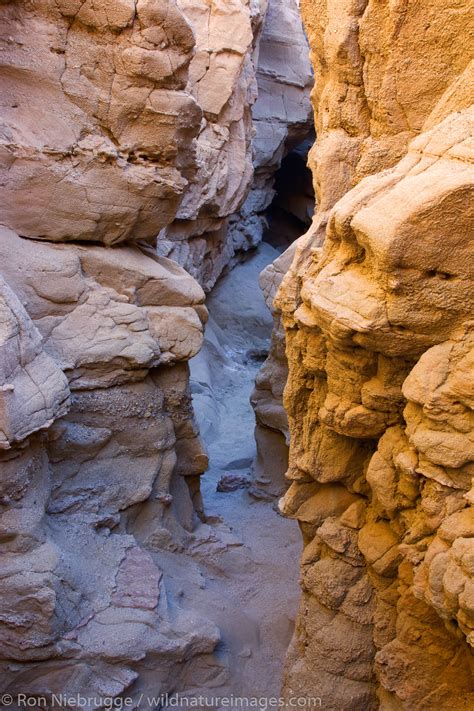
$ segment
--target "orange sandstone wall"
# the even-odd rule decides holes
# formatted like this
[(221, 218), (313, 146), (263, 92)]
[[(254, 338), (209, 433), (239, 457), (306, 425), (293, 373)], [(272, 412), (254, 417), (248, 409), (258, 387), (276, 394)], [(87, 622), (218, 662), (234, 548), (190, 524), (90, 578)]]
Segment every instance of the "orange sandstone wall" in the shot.
[(315, 73), (314, 103), (317, 138), (310, 160), (319, 205), (311, 229), (297, 244), (293, 261), (274, 302), (285, 328), (289, 375), (284, 397), (290, 427), (290, 488), (281, 503), (282, 510), (299, 521), (304, 542), (301, 570), (302, 600), (295, 634), (288, 656), (284, 685), (286, 695), (320, 696), (326, 709), (470, 709), (473, 705), (472, 651), (474, 618), (473, 405), (473, 339), (474, 273), (472, 192), (474, 183), (473, 150), (473, 18), (464, 2), (323, 2), (303, 0), (302, 7)]

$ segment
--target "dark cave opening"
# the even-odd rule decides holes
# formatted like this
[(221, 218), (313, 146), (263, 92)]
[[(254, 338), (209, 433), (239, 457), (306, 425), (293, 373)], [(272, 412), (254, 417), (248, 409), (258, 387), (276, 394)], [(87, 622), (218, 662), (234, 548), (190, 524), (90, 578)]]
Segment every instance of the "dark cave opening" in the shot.
[(267, 226), (263, 235), (263, 240), (282, 252), (299, 237), (306, 232), (311, 223), (315, 207), (315, 198), (311, 172), (307, 165), (308, 153), (315, 140), (315, 135), (313, 130), (304, 140), (286, 154), (275, 176), (274, 191), (274, 197), (266, 212)]

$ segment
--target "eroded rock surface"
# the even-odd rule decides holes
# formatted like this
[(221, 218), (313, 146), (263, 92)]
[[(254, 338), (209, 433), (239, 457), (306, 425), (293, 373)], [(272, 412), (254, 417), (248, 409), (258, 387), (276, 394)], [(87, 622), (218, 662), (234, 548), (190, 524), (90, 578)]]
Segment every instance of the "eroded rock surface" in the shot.
[(188, 89), (204, 112), (196, 144), (198, 168), (189, 185), (175, 221), (162, 232), (158, 244), (159, 253), (171, 257), (182, 264), (208, 292), (224, 269), (235, 262), (239, 254), (257, 246), (261, 239), (265, 222), (264, 212), (272, 200), (274, 176), (285, 153), (305, 138), (312, 125), (309, 95), (312, 79), (307, 42), (296, 2), (244, 2), (220, 0), (208, 4), (199, 0), (180, 0), (180, 6), (194, 30), (196, 37), (196, 51), (190, 65)]
[[(134, 697), (192, 688), (233, 687), (236, 677), (226, 666), (241, 653), (236, 647), (227, 662), (216, 649), (222, 634), (197, 599), (215, 563), (200, 567), (208, 552), (224, 554), (236, 544), (228, 526), (206, 523), (199, 479), (209, 464), (192, 413), (188, 362), (201, 347), (207, 314), (203, 288), (209, 289), (237, 251), (254, 246), (262, 234), (249, 237), (229, 228), (230, 217), (240, 209), (251, 187), (260, 138), (253, 142), (258, 46), (268, 4), (241, 0), (192, 1), (110, 0), (35, 0), (1, 3), (2, 43), (1, 95), (0, 322), (0, 533), (2, 548), (0, 591), (0, 691), (42, 696), (59, 693)], [(308, 127), (309, 66), (303, 50), (306, 42), (297, 10), (274, 3), (271, 37), (267, 28), (261, 76), (279, 88), (279, 106), (259, 110), (279, 135), (268, 149), (267, 191), (287, 138)], [(250, 590), (253, 581), (252, 552), (245, 552)], [(287, 41), (291, 25), (296, 31), (296, 47)], [(285, 57), (293, 58), (285, 74)]]
[(251, 396), (251, 403), (256, 417), (255, 436), (257, 447), (257, 456), (253, 466), (253, 475), (257, 486), (273, 496), (280, 496), (288, 486), (285, 477), (288, 467), (288, 449), (290, 437), (287, 414), (283, 404), (283, 395), (288, 375), (288, 367), (285, 349), (285, 336), (280, 313), (274, 306), (274, 299), (283, 278), (290, 266), (294, 253), (293, 245), (261, 272), (259, 281), (268, 309), (272, 312), (274, 324), (268, 356), (259, 371), (255, 380), (255, 387)]
[(195, 42), (193, 31), (177, 4), (141, 1), (112, 3), (40, 2), (2, 3), (2, 200), (0, 242), (1, 299), (0, 462), (2, 560), (0, 630), (0, 683), (3, 693), (47, 696), (55, 692), (116, 697), (127, 689), (134, 696), (147, 687), (147, 667), (153, 667), (152, 693), (179, 688), (194, 661), (212, 653), (220, 637), (215, 624), (167, 599), (166, 553), (187, 548), (196, 516), (204, 516), (198, 480), (208, 464), (192, 414), (187, 361), (200, 349), (206, 313), (203, 288), (176, 263), (154, 252), (157, 233), (175, 217), (183, 192), (197, 170), (195, 142), (203, 112), (186, 88)]
[(23, 236), (54, 241), (86, 240), (109, 244), (140, 240), (153, 241), (159, 231), (173, 219), (183, 192), (196, 169), (193, 140), (199, 129), (201, 111), (192, 96), (184, 91), (194, 43), (192, 30), (173, 0), (162, 5), (149, 0), (97, 3), (66, 1), (56, 2), (2, 3), (3, 66), (2, 75), (2, 164), (7, 172), (2, 179), (2, 221)]
[[(319, 205), (311, 230), (296, 245), (292, 265), (282, 282), (275, 303), (285, 328), (289, 375), (284, 397), (290, 428), (289, 490), (280, 504), (285, 514), (298, 520), (303, 535), (302, 598), (296, 632), (288, 655), (285, 682), (286, 695), (320, 696), (328, 709), (468, 709), (474, 704), (472, 669), (472, 539), (474, 532), (472, 513), (472, 328), (474, 267), (472, 196), (474, 184), (472, 64), (468, 65), (473, 23), (462, 5), (451, 8), (435, 2), (395, 9), (369, 1), (341, 8), (306, 2), (303, 11), (317, 77), (314, 98), (318, 137), (311, 159)], [(259, 399), (281, 381), (281, 366), (273, 360), (263, 373), (277, 373), (259, 385)], [(452, 54), (459, 38), (463, 51)], [(424, 35), (423, 52), (415, 38)]]
[(213, 624), (186, 617), (185, 611), (168, 611), (163, 574), (153, 553), (182, 546), (192, 529), (193, 503), (200, 513), (202, 507), (196, 480), (208, 465), (192, 418), (186, 361), (199, 350), (202, 337), (203, 291), (179, 266), (163, 258), (150, 259), (133, 246), (110, 251), (104, 248), (54, 244), (23, 238), (4, 228), (0, 241), (2, 272), (9, 285), (5, 285), (2, 393), (2, 616), (2, 688), (13, 694), (77, 693), (118, 694), (139, 678), (139, 661), (157, 656), (164, 659), (158, 683), (169, 689), (171, 669), (182, 657), (211, 652), (219, 636)]
[(292, 0), (269, 2), (258, 50), (257, 81), (258, 95), (252, 111), (255, 134), (253, 141), (253, 157), (254, 175), (248, 196), (238, 213), (231, 218), (229, 231), (235, 249), (255, 246), (261, 239), (267, 222), (266, 212), (274, 197), (275, 175), (285, 155), (305, 139), (313, 126), (310, 98), (310, 90), (313, 84), (313, 77), (308, 55), (309, 50), (297, 3)]

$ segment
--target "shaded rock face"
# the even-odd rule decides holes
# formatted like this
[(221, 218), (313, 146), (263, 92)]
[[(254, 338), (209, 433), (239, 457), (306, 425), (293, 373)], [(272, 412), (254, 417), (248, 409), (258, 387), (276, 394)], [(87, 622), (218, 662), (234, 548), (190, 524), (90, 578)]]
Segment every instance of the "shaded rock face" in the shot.
[(252, 111), (255, 134), (253, 142), (253, 154), (254, 175), (249, 194), (239, 212), (231, 218), (229, 231), (235, 247), (241, 249), (241, 245), (255, 246), (261, 239), (267, 225), (268, 210), (275, 195), (275, 177), (284, 157), (304, 141), (313, 128), (313, 120), (310, 101), (310, 90), (313, 84), (313, 77), (308, 55), (309, 49), (302, 25), (299, 8), (295, 1), (279, 1), (269, 3), (259, 47), (257, 73), (258, 96)]
[[(308, 1), (302, 7), (316, 73), (314, 100), (317, 140), (310, 157), (319, 207), (310, 230), (294, 247), (291, 267), (281, 281), (281, 259), (261, 277), (270, 290), (278, 279), (281, 283), (274, 305), (285, 331), (289, 375), (284, 395), (290, 434), (289, 489), (281, 503), (282, 511), (298, 520), (303, 538), (301, 609), (287, 662), (284, 686), (286, 695), (320, 696), (327, 709), (467, 709), (473, 707), (472, 650), (474, 615), (471, 598), (474, 519), (472, 515), (472, 331), (473, 295), (472, 194), (474, 185), (472, 64), (467, 66), (472, 48), (472, 19), (462, 4), (449, 8), (438, 2), (396, 8), (369, 1), (337, 7)], [(278, 398), (286, 372), (278, 330), (273, 353), (257, 382), (257, 420), (285, 434)], [(416, 38), (424, 35), (423, 49)]]
[(255, 415), (255, 435), (257, 454), (253, 467), (253, 475), (256, 485), (276, 497), (282, 495), (289, 485), (285, 477), (288, 467), (288, 451), (290, 436), (287, 413), (283, 403), (283, 395), (288, 376), (288, 363), (285, 348), (285, 334), (280, 312), (274, 306), (275, 297), (284, 276), (290, 267), (296, 246), (296, 242), (260, 273), (259, 282), (268, 308), (272, 314), (274, 323), (268, 356), (259, 371), (255, 380), (255, 387), (251, 395), (251, 402)]
[[(301, 22), (299, 6), (292, 2), (270, 3), (260, 44), (257, 77), (259, 92), (253, 111), (256, 134), (254, 141), (254, 177), (250, 192), (240, 211), (231, 220), (230, 231), (237, 245), (244, 240), (252, 247), (265, 236), (266, 241), (281, 247), (278, 239), (274, 240), (268, 227), (269, 211), (276, 194), (275, 178), (283, 160), (307, 141), (313, 139), (313, 121), (309, 99), (309, 91), (313, 84), (312, 70), (307, 55), (307, 41)], [(283, 390), (287, 375), (287, 368), (282, 331), (278, 314), (274, 314), (275, 323), (270, 350), (271, 355), (259, 373), (251, 400), (256, 416), (255, 438), (257, 445), (257, 457), (252, 469), (256, 485), (274, 495), (281, 493), (284, 486), (284, 477), (288, 464), (288, 435), (287, 420), (282, 401)], [(260, 282), (268, 308), (273, 311), (272, 302), (281, 279), (291, 263), (291, 251), (261, 273)], [(298, 212), (302, 221), (307, 219), (307, 198), (297, 195), (293, 195), (300, 204), (288, 206), (288, 212)], [(314, 204), (314, 196), (308, 200)]]
[(266, 212), (267, 225), (264, 231), (264, 239), (280, 251), (284, 251), (297, 239), (307, 231), (312, 222), (315, 206), (314, 190), (311, 172), (307, 165), (308, 159), (308, 153), (314, 142), (315, 137), (312, 131), (304, 141), (286, 155), (275, 175), (274, 189), (275, 193), (271, 204)]
[(0, 241), (0, 533), (2, 548), (0, 595), (0, 688), (12, 694), (90, 693), (105, 697), (152, 688), (154, 693), (180, 688), (193, 661), (211, 653), (219, 640), (218, 629), (204, 618), (186, 611), (167, 598), (166, 554), (187, 546), (196, 516), (204, 516), (198, 481), (208, 464), (192, 414), (187, 361), (200, 349), (206, 313), (203, 288), (177, 263), (156, 254), (153, 247), (159, 230), (174, 220), (185, 189), (198, 170), (195, 142), (203, 112), (186, 88), (196, 40), (189, 22), (173, 0), (164, 4), (142, 0), (133, 2), (8, 2), (2, 4), (2, 197)]
[(192, 529), (193, 507), (202, 511), (197, 480), (208, 464), (192, 417), (187, 361), (199, 349), (202, 337), (203, 293), (199, 285), (176, 264), (163, 258), (152, 259), (133, 246), (114, 248), (54, 243), (22, 238), (5, 227), (0, 234), (2, 281), (0, 429), (2, 576), (1, 586), (0, 662), (2, 690), (13, 694), (84, 693), (115, 696), (140, 679), (142, 667), (155, 657), (163, 659), (155, 688), (168, 688), (176, 676), (172, 669), (183, 659), (212, 651), (219, 636), (216, 628), (204, 620), (190, 619), (180, 610), (169, 611), (159, 559), (160, 551), (182, 547)]
[(265, 222), (265, 211), (272, 201), (274, 176), (286, 152), (303, 140), (313, 125), (309, 95), (313, 80), (308, 55), (309, 50), (296, 3), (273, 0), (268, 4), (229, 2), (206, 3), (194, 0), (180, 1), (180, 7), (188, 19), (196, 34), (196, 51), (190, 65), (188, 90), (195, 98), (203, 113), (196, 144), (197, 171), (192, 178), (177, 214), (177, 219), (160, 234), (158, 252), (179, 262), (209, 291), (225, 268), (234, 263), (240, 254), (256, 246), (261, 241)]

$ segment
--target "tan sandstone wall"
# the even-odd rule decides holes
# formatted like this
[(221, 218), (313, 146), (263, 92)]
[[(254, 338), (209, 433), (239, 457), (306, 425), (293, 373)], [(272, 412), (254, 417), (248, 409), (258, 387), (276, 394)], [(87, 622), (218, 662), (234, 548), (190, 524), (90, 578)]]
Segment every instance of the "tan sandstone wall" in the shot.
[[(256, 100), (258, 44), (267, 8), (266, 3), (226, 0), (184, 2), (149, 0), (10, 0), (0, 3), (1, 43), (0, 234), (0, 692), (45, 696), (56, 693), (138, 697), (143, 690), (157, 694), (206, 683), (223, 665), (211, 656), (220, 638), (219, 630), (172, 590), (179, 566), (172, 556), (191, 555), (195, 517), (205, 518), (198, 480), (209, 464), (192, 415), (188, 362), (200, 349), (206, 316), (203, 287), (209, 289), (237, 251), (257, 243), (228, 230), (229, 216), (241, 208), (254, 180), (252, 103)], [(288, 103), (289, 113), (269, 111), (267, 125), (277, 137), (269, 146), (269, 178), (278, 165), (286, 138), (309, 123), (309, 64), (299, 60), (286, 81), (283, 69), (274, 80), (280, 87), (280, 101)], [(306, 42), (295, 6), (289, 14), (276, 2), (282, 35), (266, 45), (287, 54), (284, 36), (290, 22), (296, 27), (300, 47)]]
[(11, 694), (83, 693), (116, 696), (133, 684), (137, 694), (151, 659), (159, 660), (153, 688), (166, 691), (195, 655), (211, 654), (220, 636), (215, 626), (169, 602), (160, 552), (183, 548), (192, 530), (194, 510), (202, 516), (198, 479), (208, 465), (192, 416), (187, 360), (199, 351), (206, 314), (203, 289), (180, 266), (143, 248), (175, 215), (185, 189), (197, 171), (194, 144), (203, 112), (185, 88), (195, 43), (190, 25), (173, 0), (164, 4), (143, 0), (92, 2), (34, 0), (2, 3), (2, 93), (0, 273), (0, 529), (1, 545), (0, 616), (0, 689)]
[(265, 221), (263, 214), (273, 198), (274, 175), (286, 151), (305, 137), (312, 125), (311, 105), (309, 97), (312, 81), (307, 44), (298, 7), (294, 0), (247, 1), (237, 0), (180, 0), (179, 4), (195, 33), (196, 47), (190, 66), (187, 89), (202, 109), (202, 117), (195, 145), (197, 171), (190, 181), (174, 221), (161, 232), (158, 243), (158, 253), (173, 258), (195, 277), (207, 292), (213, 287), (220, 274), (244, 252), (257, 246), (261, 240)]
[[(304, 545), (301, 567), (302, 600), (295, 634), (288, 656), (284, 685), (286, 695), (321, 696), (324, 709), (356, 710), (470, 709), (474, 703), (472, 650), (474, 619), (473, 576), (473, 371), (472, 322), (474, 301), (473, 202), (473, 79), (474, 19), (466, 3), (350, 1), (334, 3), (306, 0), (301, 4), (315, 71), (313, 99), (317, 137), (310, 159), (319, 206), (311, 230), (295, 247), (295, 256), (275, 301), (285, 329), (289, 375), (284, 397), (290, 427), (290, 489), (280, 504), (283, 511), (300, 522)], [(278, 374), (278, 362), (265, 366)]]

